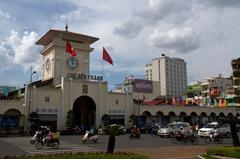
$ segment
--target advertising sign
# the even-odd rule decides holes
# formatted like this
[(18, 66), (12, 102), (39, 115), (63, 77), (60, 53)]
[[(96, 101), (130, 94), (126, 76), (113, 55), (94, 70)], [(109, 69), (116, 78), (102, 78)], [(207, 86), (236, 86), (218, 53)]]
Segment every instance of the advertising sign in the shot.
[(19, 116), (0, 116), (0, 128), (4, 128), (8, 127), (11, 128), (18, 128), (19, 126)]
[(133, 86), (134, 90), (134, 92), (139, 92), (148, 93), (152, 93), (153, 89), (153, 86), (152, 81), (139, 79), (135, 79), (134, 82)]
[(216, 97), (214, 96), (219, 96), (220, 94), (220, 90), (217, 88), (210, 88), (210, 94), (211, 98), (212, 96)]

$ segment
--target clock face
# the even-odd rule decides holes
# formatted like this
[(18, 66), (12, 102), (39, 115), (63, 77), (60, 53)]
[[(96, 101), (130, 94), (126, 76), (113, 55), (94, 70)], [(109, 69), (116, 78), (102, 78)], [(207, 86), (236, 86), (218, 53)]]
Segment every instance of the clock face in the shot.
[(49, 57), (46, 61), (45, 66), (46, 64), (46, 70), (49, 71), (50, 71), (51, 65)]
[(78, 63), (78, 62), (77, 58), (73, 57), (70, 57), (67, 62), (67, 65), (72, 69), (77, 67)]

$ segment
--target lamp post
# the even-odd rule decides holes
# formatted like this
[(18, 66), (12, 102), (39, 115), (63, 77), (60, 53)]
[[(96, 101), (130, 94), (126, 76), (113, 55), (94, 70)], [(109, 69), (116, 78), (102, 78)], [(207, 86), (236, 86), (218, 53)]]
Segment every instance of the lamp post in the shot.
[(34, 73), (35, 75), (36, 71), (33, 71), (33, 67), (31, 67), (30, 70), (30, 82), (28, 88), (29, 86), (29, 99), (28, 112), (28, 117), (30, 115), (31, 101), (32, 103), (31, 92), (31, 87), (30, 89), (32, 82), (32, 77)]

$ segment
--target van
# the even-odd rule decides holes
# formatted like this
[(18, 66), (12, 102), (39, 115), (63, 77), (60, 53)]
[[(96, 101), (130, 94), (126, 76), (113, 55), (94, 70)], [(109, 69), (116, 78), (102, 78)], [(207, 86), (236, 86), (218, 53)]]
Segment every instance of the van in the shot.
[(185, 122), (174, 122), (172, 123), (171, 123), (162, 128), (159, 129), (157, 133), (158, 136), (163, 137), (173, 137), (180, 128), (181, 126), (183, 129), (183, 131), (190, 132), (191, 132), (191, 127), (189, 123)]
[(200, 129), (199, 128), (198, 135), (201, 137), (209, 137), (211, 133), (216, 133), (216, 134), (221, 136), (230, 137), (231, 133), (230, 129), (230, 125), (226, 123), (224, 124), (219, 127), (218, 126), (218, 122), (214, 122), (207, 124), (207, 125)]

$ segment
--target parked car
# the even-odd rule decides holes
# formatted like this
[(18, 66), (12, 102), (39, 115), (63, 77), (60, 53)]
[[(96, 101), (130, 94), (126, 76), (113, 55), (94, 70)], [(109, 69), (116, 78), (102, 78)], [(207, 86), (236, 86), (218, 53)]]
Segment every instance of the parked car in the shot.
[(226, 124), (221, 125), (221, 127), (218, 127), (218, 122), (214, 122), (207, 124), (207, 125), (200, 129), (199, 128), (198, 135), (201, 137), (209, 137), (211, 133), (215, 133), (221, 136), (229, 137), (231, 136), (230, 125), (226, 123)]
[(158, 136), (163, 137), (173, 137), (180, 128), (181, 126), (183, 129), (183, 131), (190, 132), (191, 132), (191, 127), (189, 123), (185, 122), (174, 122), (172, 123), (171, 123), (162, 128), (159, 129), (157, 133)]

